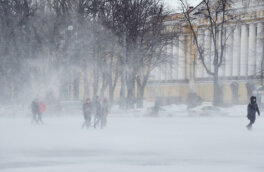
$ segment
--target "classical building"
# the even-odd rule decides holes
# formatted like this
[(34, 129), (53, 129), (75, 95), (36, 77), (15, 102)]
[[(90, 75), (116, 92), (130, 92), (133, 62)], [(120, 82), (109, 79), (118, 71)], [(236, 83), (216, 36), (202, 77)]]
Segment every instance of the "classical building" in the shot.
[[(224, 54), (223, 62), (219, 69), (219, 82), (223, 91), (223, 98), (224, 102), (231, 102), (235, 99), (242, 103), (247, 101), (248, 97), (248, 85), (259, 85), (262, 77), (260, 72), (263, 71), (264, 49), (264, 38), (263, 34), (264, 18), (264, 0), (237, 0), (227, 8), (231, 12), (237, 16), (223, 25), (224, 32), (222, 39), (226, 40), (226, 45), (223, 52)], [(184, 101), (191, 89), (193, 90), (206, 101), (211, 101), (213, 98), (213, 78), (205, 69), (199, 57), (193, 36), (189, 29), (187, 24), (182, 19), (180, 14), (176, 14), (166, 22), (167, 30), (175, 29), (174, 25), (180, 22), (183, 23), (181, 33), (173, 39), (172, 43), (166, 47), (166, 51), (171, 57), (170, 63), (159, 66), (152, 72), (151, 81), (146, 90), (146, 97), (169, 96), (178, 96)], [(204, 52), (205, 63), (209, 70), (213, 70), (214, 46), (212, 36), (208, 28), (210, 23), (208, 19), (203, 15), (199, 15), (204, 9), (204, 4), (202, 3), (190, 11), (190, 16), (194, 16), (197, 18), (194, 23), (195, 30), (198, 37), (198, 41)], [(215, 40), (220, 41), (220, 32)], [(218, 21), (222, 21), (221, 16)]]

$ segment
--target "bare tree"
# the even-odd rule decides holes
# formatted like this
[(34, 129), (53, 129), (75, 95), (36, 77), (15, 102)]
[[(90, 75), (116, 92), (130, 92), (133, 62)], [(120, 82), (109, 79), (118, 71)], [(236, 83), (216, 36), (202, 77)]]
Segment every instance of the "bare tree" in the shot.
[[(42, 37), (36, 24), (38, 23), (36, 12), (38, 8), (37, 4), (32, 3), (32, 1), (28, 0), (19, 1), (13, 0), (4, 0), (0, 2), (0, 27), (1, 31), (0, 36), (0, 56), (1, 60), (0, 69), (0, 75), (1, 73), (0, 81), (2, 86), (1, 89), (1, 102), (7, 102), (12, 100), (9, 98), (14, 98), (14, 94), (19, 98), (19, 91), (25, 87), (28, 87), (29, 77), (27, 77), (30, 73), (29, 67), (24, 62), (35, 57), (37, 52), (41, 50), (41, 46), (45, 39), (41, 39)], [(27, 70), (24, 70), (25, 66)]]
[[(0, 56), (1, 60), (0, 69), (1, 76), (0, 81), (4, 85), (1, 93), (6, 94), (0, 97), (10, 97), (10, 93), (14, 95), (14, 89), (18, 92), (24, 92), (18, 87), (23, 85), (18, 83), (24, 81), (26, 87), (32, 89), (37, 88), (41, 85), (45, 87), (52, 80), (58, 80), (61, 98), (66, 99), (71, 97), (79, 99), (81, 76), (84, 76), (85, 97), (100, 95), (101, 97), (105, 97), (105, 91), (108, 89), (110, 101), (114, 99), (114, 92), (122, 71), (122, 67), (127, 69), (126, 85), (127, 89), (127, 100), (135, 100), (135, 89), (137, 84), (138, 90), (138, 98), (142, 102), (145, 87), (148, 80), (150, 71), (159, 64), (164, 62), (163, 49), (169, 37), (162, 35), (163, 26), (163, 22), (167, 14), (162, 5), (160, 0), (130, 0), (126, 1), (120, 0), (54, 0), (38, 1), (24, 0), (20, 1), (14, 0), (4, 0), (0, 2), (0, 28), (4, 31), (0, 33)], [(126, 47), (127, 60), (122, 63), (123, 49), (124, 48), (122, 44), (124, 40), (127, 42)], [(123, 38), (124, 28), (126, 32), (126, 39)], [(91, 86), (93, 89), (92, 94), (88, 91)]]
[[(182, 10), (186, 21), (191, 31), (192, 36), (193, 35), (199, 58), (204, 68), (209, 75), (213, 76), (214, 88), (214, 100), (213, 98), (214, 105), (220, 105), (222, 98), (221, 89), (219, 85), (219, 69), (223, 63), (224, 59), (224, 53), (226, 46), (228, 40), (231, 33), (225, 32), (225, 26), (228, 22), (233, 21), (236, 23), (238, 21), (237, 14), (230, 10), (229, 6), (230, 7), (234, 1), (230, 0), (203, 0), (197, 9), (193, 11), (185, 0), (179, 0), (182, 6)], [(213, 54), (211, 56), (205, 49), (198, 40), (197, 29), (196, 31), (195, 21), (197, 25), (197, 18), (202, 18), (209, 22), (205, 28), (209, 31), (212, 41), (212, 50)], [(206, 58), (211, 58), (213, 56), (212, 64), (213, 68), (209, 67), (212, 65), (207, 63), (208, 59)]]
[[(116, 1), (116, 7), (117, 11), (116, 16), (118, 22), (119, 20), (119, 33), (123, 33), (121, 29), (125, 28), (126, 36), (126, 54), (127, 58), (126, 62), (127, 70), (126, 69), (127, 79), (126, 83), (127, 89), (127, 104), (132, 105), (136, 97), (135, 92), (136, 84), (137, 86), (137, 98), (140, 106), (142, 106), (144, 91), (146, 85), (148, 81), (151, 70), (155, 67), (160, 63), (164, 61), (164, 56), (162, 56), (162, 52), (165, 44), (169, 42), (165, 40), (169, 38), (161, 34), (164, 29), (164, 22), (166, 17), (169, 13), (165, 11), (162, 4), (160, 0), (129, 0), (127, 1)], [(120, 38), (123, 36), (119, 34)]]

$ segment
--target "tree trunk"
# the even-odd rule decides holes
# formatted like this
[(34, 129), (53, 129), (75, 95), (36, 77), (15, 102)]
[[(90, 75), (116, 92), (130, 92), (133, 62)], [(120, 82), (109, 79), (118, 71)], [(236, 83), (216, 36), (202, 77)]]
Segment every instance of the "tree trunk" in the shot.
[(138, 83), (137, 85), (137, 108), (143, 108), (143, 102), (144, 92), (145, 86), (142, 85), (141, 87)]
[(88, 75), (87, 68), (85, 68), (84, 77), (84, 94), (85, 98), (88, 98), (90, 96), (89, 93), (90, 95), (89, 90), (89, 80)]
[[(68, 89), (69, 89), (70, 77), (70, 75), (68, 74), (64, 77), (66, 78), (60, 78), (60, 94), (59, 92), (60, 96), (60, 99), (65, 100), (69, 99), (70, 97)], [(65, 70), (64, 68), (63, 73), (66, 74), (66, 69)]]
[(97, 65), (98, 64), (94, 65), (94, 71), (93, 72), (94, 76), (93, 91), (93, 97), (96, 97), (97, 96), (98, 88), (98, 84), (99, 80), (98, 76), (99, 78), (98, 74)]
[(142, 80), (143, 80), (141, 84), (141, 80), (138, 76), (137, 81), (137, 106), (138, 108), (142, 108), (143, 106), (143, 101), (145, 88), (147, 84), (147, 82), (149, 78), (150, 72), (151, 72), (149, 67), (148, 70), (146, 74), (144, 75)]
[(114, 93), (118, 79), (119, 75), (118, 70), (118, 65), (117, 65), (115, 70), (115, 74), (114, 79), (113, 81), (112, 68), (110, 73), (109, 76), (109, 101), (112, 105), (114, 98)]
[(130, 75), (127, 82), (127, 94), (126, 103), (125, 103), (127, 108), (134, 108), (135, 98), (135, 74), (133, 71), (131, 75), (130, 73)]
[(75, 100), (78, 100), (79, 98), (79, 85), (80, 77), (80, 73), (75, 71), (74, 73), (73, 84), (73, 96)]
[(214, 83), (214, 89), (213, 102), (214, 106), (219, 106), (221, 104), (220, 100), (222, 99), (219, 97), (223, 95), (220, 95), (220, 91), (218, 79), (219, 79), (218, 76), (218, 66), (215, 65), (214, 68), (213, 82), (214, 80), (213, 85)]
[(113, 103), (114, 95), (114, 90), (112, 85), (109, 85), (109, 103), (112, 104)]
[(107, 79), (106, 74), (103, 74), (102, 79), (103, 77), (102, 82), (102, 86), (100, 92), (100, 97), (104, 97), (104, 94), (105, 90), (107, 87), (109, 83), (108, 82), (108, 77)]
[(93, 65), (93, 80), (94, 78), (93, 85), (93, 97), (96, 97), (98, 92), (99, 77), (98, 64), (98, 55), (95, 48), (94, 49), (94, 60), (95, 58)]
[[(113, 98), (113, 91), (112, 93), (113, 85), (112, 87), (113, 81), (113, 55), (111, 55), (110, 60), (109, 73), (107, 79), (108, 79), (109, 89), (109, 103), (112, 104)], [(112, 50), (113, 52), (113, 49)]]
[(113, 77), (112, 72), (112, 67), (109, 74), (109, 79), (108, 77), (109, 82), (108, 80), (109, 86), (109, 102), (112, 103), (113, 99), (113, 84), (112, 86), (113, 82), (113, 78), (111, 77)]
[[(260, 73), (261, 71), (261, 85), (264, 86), (264, 52), (262, 52), (262, 58), (261, 69)], [(263, 45), (263, 51), (264, 49), (264, 43)]]
[(3, 78), (3, 82), (1, 83), (2, 87), (1, 88), (0, 99), (1, 97), (0, 101), (1, 101), (0, 103), (6, 104), (7, 103), (9, 98), (8, 96), (9, 90), (10, 92), (8, 85), (8, 79), (4, 76), (5, 77), (1, 77)]

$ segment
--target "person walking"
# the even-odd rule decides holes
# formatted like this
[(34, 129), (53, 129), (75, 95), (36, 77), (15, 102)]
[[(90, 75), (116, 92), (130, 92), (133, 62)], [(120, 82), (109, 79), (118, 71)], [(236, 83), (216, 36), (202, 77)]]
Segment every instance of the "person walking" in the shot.
[(85, 127), (88, 128), (91, 126), (91, 118), (92, 110), (92, 106), (91, 102), (89, 98), (88, 97), (83, 105), (83, 110), (84, 120), (85, 120), (82, 126), (83, 129)]
[(93, 107), (95, 112), (94, 119), (94, 127), (95, 129), (100, 122), (101, 122), (102, 116), (102, 111), (101, 104), (99, 100), (99, 98), (100, 97), (96, 96), (95, 101), (93, 106), (95, 107)]
[(38, 122), (42, 124), (44, 124), (44, 122), (42, 120), (42, 115), (46, 110), (46, 104), (43, 102), (39, 102), (38, 105)]
[(33, 100), (31, 104), (31, 110), (33, 115), (32, 122), (33, 123), (34, 123), (38, 124), (38, 120), (39, 110), (39, 103), (37, 98)]
[(251, 129), (253, 124), (254, 124), (256, 117), (256, 113), (257, 111), (259, 116), (260, 116), (260, 112), (256, 101), (256, 97), (254, 96), (253, 95), (250, 99), (250, 103), (248, 104), (247, 111), (247, 117), (250, 121), (250, 122), (247, 126), (247, 128), (250, 130)]

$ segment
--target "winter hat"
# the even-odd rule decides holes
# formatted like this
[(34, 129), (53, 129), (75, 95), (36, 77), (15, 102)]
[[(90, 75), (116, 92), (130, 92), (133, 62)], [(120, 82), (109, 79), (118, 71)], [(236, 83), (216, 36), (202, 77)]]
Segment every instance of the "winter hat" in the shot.
[[(251, 96), (250, 101), (252, 103), (256, 103), (256, 97), (255, 96)], [(255, 102), (254, 100), (255, 98)]]

